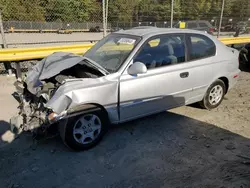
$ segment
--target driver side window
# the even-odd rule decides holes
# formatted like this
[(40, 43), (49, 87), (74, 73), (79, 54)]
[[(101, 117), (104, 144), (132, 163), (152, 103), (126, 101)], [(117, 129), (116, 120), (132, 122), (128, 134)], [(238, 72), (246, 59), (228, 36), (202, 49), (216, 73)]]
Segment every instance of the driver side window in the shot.
[(134, 58), (134, 62), (141, 62), (145, 64), (148, 69), (158, 68), (159, 67), (176, 64), (180, 63), (185, 62), (186, 59), (185, 54), (185, 48), (184, 35), (175, 35), (168, 34), (166, 35), (162, 35), (154, 37), (145, 42), (144, 44)]

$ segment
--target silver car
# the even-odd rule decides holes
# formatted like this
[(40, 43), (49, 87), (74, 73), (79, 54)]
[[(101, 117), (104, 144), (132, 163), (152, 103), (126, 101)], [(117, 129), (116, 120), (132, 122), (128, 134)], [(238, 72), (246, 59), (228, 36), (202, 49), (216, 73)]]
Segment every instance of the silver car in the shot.
[(82, 56), (61, 52), (55, 53), (45, 58), (30, 70), (21, 82), (15, 82), (20, 98), (20, 113), (11, 119), (12, 130), (18, 133), (29, 130), (33, 132), (37, 138), (48, 134), (53, 127), (57, 127), (64, 142), (71, 148), (78, 150), (89, 149), (99, 142), (107, 130), (109, 124), (117, 124), (173, 108), (198, 102), (204, 108), (209, 110), (217, 107), (222, 101), (224, 96), (236, 83), (240, 72), (238, 59), (239, 55), (238, 51), (226, 46), (214, 37), (203, 32), (191, 30), (151, 28), (149, 29), (135, 29), (116, 32), (109, 35), (97, 43)]

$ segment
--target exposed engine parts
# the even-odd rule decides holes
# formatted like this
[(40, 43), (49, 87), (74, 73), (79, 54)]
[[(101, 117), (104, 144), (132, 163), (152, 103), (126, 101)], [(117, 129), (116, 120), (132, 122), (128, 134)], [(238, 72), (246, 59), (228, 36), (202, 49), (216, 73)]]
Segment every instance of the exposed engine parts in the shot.
[[(77, 56), (72, 54), (66, 53), (55, 53), (42, 60), (40, 63), (33, 67), (33, 70), (29, 71), (22, 81), (18, 81), (14, 84), (17, 90), (17, 97), (19, 101), (19, 108), (20, 110), (16, 117), (11, 118), (12, 131), (19, 133), (23, 131), (40, 132), (45, 132), (52, 123), (49, 121), (48, 116), (52, 113), (52, 109), (46, 107), (46, 104), (60, 87), (67, 81), (75, 80), (85, 78), (97, 78), (103, 74), (96, 69), (88, 65), (81, 56)], [(72, 63), (66, 66), (60, 61), (64, 61), (71, 62), (67, 59), (71, 59)]]

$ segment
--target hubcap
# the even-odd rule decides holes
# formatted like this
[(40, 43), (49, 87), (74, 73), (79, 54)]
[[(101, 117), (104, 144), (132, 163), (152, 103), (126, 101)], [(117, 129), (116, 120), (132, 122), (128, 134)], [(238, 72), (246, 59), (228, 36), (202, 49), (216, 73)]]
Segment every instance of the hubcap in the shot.
[(217, 85), (213, 87), (210, 92), (209, 97), (209, 103), (213, 105), (217, 105), (220, 101), (222, 98), (223, 94), (223, 90), (222, 86), (218, 85)]
[(75, 140), (79, 143), (83, 144), (87, 144), (92, 142), (97, 138), (101, 131), (101, 122), (98, 116), (97, 116), (93, 114), (88, 114), (84, 115), (77, 120), (73, 128), (73, 135)]

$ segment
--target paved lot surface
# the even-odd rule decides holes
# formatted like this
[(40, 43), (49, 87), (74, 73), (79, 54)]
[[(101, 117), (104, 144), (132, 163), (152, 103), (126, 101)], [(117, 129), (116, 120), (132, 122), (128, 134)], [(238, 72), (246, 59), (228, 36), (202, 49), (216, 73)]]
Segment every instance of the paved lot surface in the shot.
[[(37, 43), (35, 46), (50, 46), (55, 45), (69, 44), (73, 44), (75, 43), (71, 41), (75, 41), (94, 40), (99, 40), (103, 37), (103, 33), (102, 32), (98, 33), (93, 33), (86, 32), (82, 33), (63, 34), (51, 33), (41, 33), (43, 34), (37, 33), (7, 33), (5, 34), (7, 43), (9, 44), (11, 43)], [(21, 47), (34, 47), (34, 46), (33, 44), (29, 45), (9, 45), (10, 48), (16, 47), (20, 48)], [(43, 44), (43, 42), (48, 42), (49, 40), (50, 44)], [(2, 39), (0, 36), (0, 43), (2, 43)], [(52, 43), (54, 42), (62, 42), (60, 43)]]
[[(9, 45), (9, 48), (17, 47), (18, 48), (24, 47), (45, 46), (61, 45), (70, 44), (76, 44), (72, 41), (94, 40), (99, 40), (103, 37), (103, 33), (102, 32), (98, 33), (93, 33), (86, 32), (82, 33), (63, 34), (51, 33), (41, 33), (43, 34), (37, 33), (7, 33), (5, 34), (7, 43), (9, 44), (18, 43), (37, 43), (36, 45), (32, 44), (28, 45)], [(234, 33), (225, 32), (221, 32), (222, 36), (220, 37), (231, 37)], [(43, 44), (43, 42), (62, 42), (59, 44), (60, 43), (55, 43)], [(2, 43), (2, 39), (0, 36), (0, 44)], [(248, 35), (243, 35), (246, 36), (250, 36)], [(64, 41), (69, 41), (67, 42)]]
[(131, 122), (112, 128), (99, 145), (87, 152), (73, 152), (63, 145), (59, 137), (41, 142), (36, 147), (32, 147), (32, 141), (29, 134), (24, 134), (13, 140), (12, 134), (8, 132), (8, 120), (16, 111), (16, 103), (11, 94), (15, 91), (11, 84), (13, 78), (0, 77), (0, 104), (1, 108), (0, 119), (0, 139), (0, 187), (40, 188), (74, 188), (78, 187), (91, 188), (107, 187), (114, 188), (156, 188), (160, 187), (183, 188), (250, 188), (250, 158), (250, 132), (250, 70), (241, 72), (239, 84), (227, 94), (225, 99), (220, 107), (211, 111), (203, 110), (194, 106), (181, 107), (162, 113)]

